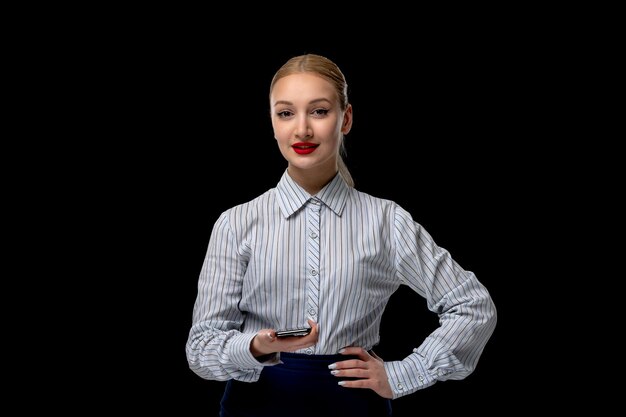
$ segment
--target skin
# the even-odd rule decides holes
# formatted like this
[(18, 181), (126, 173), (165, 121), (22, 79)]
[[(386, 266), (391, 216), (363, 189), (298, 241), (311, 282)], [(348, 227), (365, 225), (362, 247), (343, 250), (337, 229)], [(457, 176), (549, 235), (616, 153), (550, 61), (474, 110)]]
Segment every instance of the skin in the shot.
[[(333, 85), (321, 77), (310, 73), (301, 73), (287, 76), (281, 79), (275, 84), (270, 96), (271, 112), (271, 122), (280, 152), (287, 161), (289, 176), (312, 195), (317, 194), (336, 174), (342, 135), (349, 133), (352, 123), (352, 106), (342, 111)], [(296, 153), (292, 145), (301, 142), (307, 142), (318, 146), (313, 153), (303, 155)]]
[[(341, 142), (352, 126), (352, 109), (351, 104), (342, 112), (334, 86), (319, 75), (311, 73), (300, 73), (287, 76), (276, 82), (270, 95), (271, 119), (275, 138), (281, 153), (288, 163), (288, 174), (311, 195), (315, 195), (329, 182), (333, 179), (338, 170), (337, 164)], [(360, 379), (349, 381), (341, 381), (340, 385), (347, 388), (368, 388), (385, 398), (392, 398), (393, 394), (386, 373), (383, 360), (376, 355), (369, 353), (360, 347), (346, 347), (338, 353), (345, 355), (355, 355), (359, 358), (341, 361), (330, 366), (330, 373), (338, 377), (355, 377)], [(275, 338), (275, 329), (261, 329), (251, 342), (251, 352), (255, 357), (280, 352), (291, 352), (312, 346), (317, 343), (319, 332), (318, 324), (309, 319), (312, 330), (308, 336)], [(298, 154), (294, 149), (294, 144), (303, 142), (316, 147), (313, 152), (306, 154)]]

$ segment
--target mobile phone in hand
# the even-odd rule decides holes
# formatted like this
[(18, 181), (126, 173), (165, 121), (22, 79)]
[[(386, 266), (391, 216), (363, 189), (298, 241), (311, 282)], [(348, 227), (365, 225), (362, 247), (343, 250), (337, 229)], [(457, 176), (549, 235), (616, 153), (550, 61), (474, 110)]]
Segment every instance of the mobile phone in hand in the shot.
[(313, 330), (309, 327), (304, 327), (302, 328), (288, 329), (276, 331), (276, 337), (301, 336), (305, 336), (307, 335)]

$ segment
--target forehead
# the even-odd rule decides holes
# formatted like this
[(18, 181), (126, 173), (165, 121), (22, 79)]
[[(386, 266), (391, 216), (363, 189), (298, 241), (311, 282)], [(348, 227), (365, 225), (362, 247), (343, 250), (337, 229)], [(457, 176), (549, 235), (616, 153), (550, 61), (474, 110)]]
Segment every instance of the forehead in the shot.
[(303, 101), (304, 102), (321, 98), (325, 98), (332, 101), (336, 99), (336, 93), (332, 84), (328, 81), (317, 74), (309, 73), (292, 74), (282, 78), (275, 83), (271, 95), (272, 104), (279, 100), (284, 101), (288, 101), (294, 103)]

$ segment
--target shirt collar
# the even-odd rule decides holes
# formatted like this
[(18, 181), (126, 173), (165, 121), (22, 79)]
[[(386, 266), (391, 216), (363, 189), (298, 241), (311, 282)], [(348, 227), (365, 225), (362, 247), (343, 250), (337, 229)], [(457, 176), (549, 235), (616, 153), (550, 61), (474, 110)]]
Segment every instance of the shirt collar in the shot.
[[(276, 188), (280, 210), (285, 218), (289, 217), (300, 209), (308, 201), (313, 197), (301, 187), (291, 178), (286, 169)], [(321, 201), (333, 211), (336, 215), (340, 216), (346, 203), (350, 190), (350, 188), (338, 173), (315, 197)]]

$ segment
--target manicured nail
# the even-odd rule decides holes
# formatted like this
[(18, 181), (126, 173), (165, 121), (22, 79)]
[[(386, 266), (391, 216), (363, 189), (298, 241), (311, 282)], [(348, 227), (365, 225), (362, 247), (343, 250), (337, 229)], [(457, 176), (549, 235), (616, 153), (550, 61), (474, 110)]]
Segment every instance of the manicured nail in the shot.
[(347, 382), (345, 381), (340, 381), (339, 380), (338, 385), (342, 386)]
[(339, 350), (338, 353), (342, 354), (343, 352), (344, 354), (345, 348), (343, 348)]
[(334, 363), (327, 366), (329, 367), (327, 368), (331, 369), (335, 369), (337, 367), (336, 363)]
[(338, 370), (332, 370), (330, 373), (333, 375), (335, 375), (339, 374), (340, 371)]

